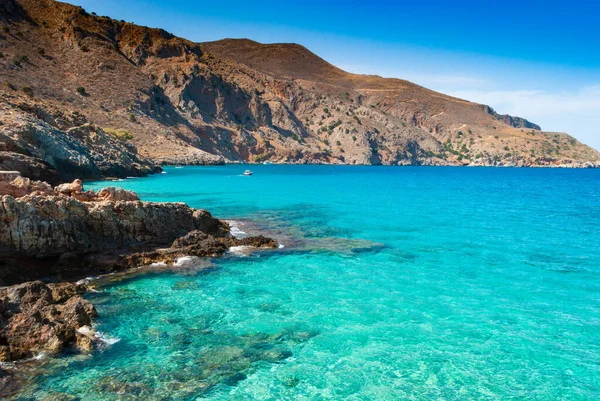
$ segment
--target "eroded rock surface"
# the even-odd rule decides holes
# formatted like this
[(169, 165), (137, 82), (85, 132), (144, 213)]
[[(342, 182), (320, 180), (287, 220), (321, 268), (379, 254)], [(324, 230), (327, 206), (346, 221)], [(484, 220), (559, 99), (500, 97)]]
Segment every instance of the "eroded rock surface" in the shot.
[(226, 253), (229, 248), (235, 246), (247, 246), (257, 248), (275, 248), (279, 245), (276, 240), (263, 236), (252, 236), (241, 239), (230, 236), (214, 236), (199, 230), (195, 230), (175, 240), (169, 248), (158, 249), (148, 252), (143, 252), (135, 253), (125, 256), (120, 263), (125, 268), (130, 267), (145, 266), (155, 263), (173, 264), (180, 258), (187, 256), (205, 257), (208, 256), (220, 256)]
[(93, 305), (82, 297), (87, 288), (83, 285), (67, 283), (45, 284), (40, 281), (33, 281), (10, 287), (0, 288), (0, 361), (9, 361), (31, 357), (35, 352), (42, 351), (54, 353), (61, 351), (64, 347), (71, 344), (89, 350), (92, 346), (89, 337), (78, 333), (78, 329), (91, 325), (92, 318), (96, 316), (96, 311)]
[[(70, 344), (84, 351), (92, 350), (99, 337), (90, 327), (96, 312), (91, 303), (82, 298), (86, 286), (69, 283), (46, 284), (41, 281), (27, 281), (50, 275), (56, 279), (78, 280), (91, 272), (104, 272), (159, 263), (173, 265), (179, 258), (187, 256), (220, 256), (233, 246), (276, 247), (278, 242), (263, 236), (240, 239), (230, 236), (228, 224), (212, 216), (208, 211), (193, 209), (182, 203), (164, 203), (142, 202), (134, 192), (110, 187), (96, 191), (84, 191), (80, 179), (52, 188), (49, 184), (7, 174), (4, 180), (0, 180), (0, 285), (18, 283), (12, 286), (0, 288), (0, 361), (11, 361), (31, 357), (40, 352), (57, 353)], [(9, 371), (0, 371), (0, 395), (14, 392), (18, 382)]]
[(59, 185), (55, 190), (59, 195), (41, 195), (35, 192), (16, 198), (11, 195), (5, 195), (0, 198), (0, 245), (20, 254), (32, 257), (57, 257), (67, 252), (85, 253), (132, 247), (140, 245), (167, 244), (193, 230), (201, 230), (208, 234), (219, 236), (227, 235), (229, 231), (227, 224), (213, 217), (208, 211), (195, 210), (182, 203), (156, 203), (139, 201), (135, 193), (111, 188), (103, 189), (97, 193), (80, 191), (79, 183)]

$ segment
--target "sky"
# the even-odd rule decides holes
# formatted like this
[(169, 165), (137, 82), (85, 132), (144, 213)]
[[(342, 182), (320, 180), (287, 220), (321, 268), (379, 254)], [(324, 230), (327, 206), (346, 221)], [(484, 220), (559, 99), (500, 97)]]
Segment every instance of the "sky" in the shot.
[(586, 144), (600, 148), (600, 2), (576, 0), (566, 1), (510, 0), (400, 1), (380, 0), (362, 1), (348, 0), (228, 1), (202, 0), (68, 0), (90, 11), (142, 25), (162, 28), (174, 34), (197, 42), (217, 40), (224, 38), (247, 38), (264, 43), (292, 42), (301, 44), (331, 63), (350, 72), (402, 78), (443, 93), (490, 105), (500, 113), (524, 117), (538, 124), (546, 131), (567, 132)]

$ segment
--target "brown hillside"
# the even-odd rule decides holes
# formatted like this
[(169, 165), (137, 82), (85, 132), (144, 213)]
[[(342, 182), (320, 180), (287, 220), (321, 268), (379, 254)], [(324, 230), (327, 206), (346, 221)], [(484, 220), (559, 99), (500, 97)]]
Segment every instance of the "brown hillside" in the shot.
[[(86, 124), (109, 139), (95, 148), (96, 159), (104, 158), (118, 164), (120, 152), (111, 143), (137, 150), (135, 165), (148, 165), (148, 159), (161, 163), (192, 164), (230, 161), (316, 163), (391, 164), (550, 165), (597, 163), (600, 154), (565, 134), (543, 132), (526, 120), (498, 114), (489, 107), (440, 94), (403, 80), (351, 74), (328, 63), (298, 44), (262, 44), (248, 40), (227, 40), (197, 44), (174, 36), (163, 30), (148, 28), (89, 14), (79, 7), (50, 0), (4, 0), (0, 5), (0, 97), (3, 102), (0, 133), (0, 161), (28, 157), (62, 172), (65, 162), (71, 171), (82, 162), (71, 154), (57, 158), (47, 152), (38, 152), (39, 141), (31, 139), (52, 128), (67, 136), (67, 130)], [(90, 142), (81, 138), (77, 145), (80, 151), (90, 150)], [(19, 148), (11, 147), (8, 141), (19, 141)], [(133, 173), (146, 173), (147, 167), (140, 168)]]

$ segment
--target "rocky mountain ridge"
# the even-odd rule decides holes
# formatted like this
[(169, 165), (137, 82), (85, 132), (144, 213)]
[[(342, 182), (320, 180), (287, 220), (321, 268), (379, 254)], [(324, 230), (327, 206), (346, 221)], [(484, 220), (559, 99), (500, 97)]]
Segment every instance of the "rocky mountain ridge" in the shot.
[[(257, 162), (416, 165), (562, 166), (597, 166), (600, 154), (566, 134), (540, 131), (540, 127), (522, 118), (499, 114), (489, 107), (437, 93), (404, 80), (352, 74), (335, 67), (300, 45), (290, 44), (262, 44), (244, 39), (229, 39), (206, 43), (195, 43), (162, 31), (87, 13), (82, 8), (49, 0), (6, 0), (1, 8), (0, 75), (5, 83), (0, 92), (6, 104), (1, 120), (0, 132), (10, 131), (11, 138), (27, 137), (26, 132), (4, 116), (29, 110), (43, 109), (69, 116), (79, 115), (98, 132), (104, 132), (120, 143), (105, 146), (114, 148), (119, 156), (125, 148), (138, 153), (116, 162), (121, 166), (139, 165), (136, 171), (126, 173), (116, 168), (85, 167), (105, 175), (139, 175), (152, 171), (152, 163), (195, 164), (234, 162)], [(32, 145), (13, 151), (11, 163), (2, 162), (7, 156), (0, 156), (0, 163), (17, 165), (29, 162), (45, 163), (64, 174), (64, 168), (35, 153)], [(45, 117), (30, 113), (35, 130), (47, 130)]]

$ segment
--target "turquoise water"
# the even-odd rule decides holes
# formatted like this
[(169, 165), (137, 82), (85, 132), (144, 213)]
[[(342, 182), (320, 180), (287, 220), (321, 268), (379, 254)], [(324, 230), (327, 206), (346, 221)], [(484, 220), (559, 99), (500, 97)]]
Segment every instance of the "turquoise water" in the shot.
[[(179, 269), (152, 272), (106, 284), (100, 293), (88, 295), (100, 312), (97, 330), (118, 341), (89, 356), (68, 355), (46, 362), (45, 373), (21, 395), (35, 399), (54, 393), (67, 393), (88, 400), (503, 400), (594, 400), (600, 397), (600, 170), (582, 170), (402, 167), (252, 166), (254, 177), (239, 176), (246, 166), (166, 168), (166, 174), (115, 183), (137, 192), (144, 200), (185, 202), (232, 221), (244, 232), (265, 232), (278, 238), (285, 248), (246, 256), (232, 254), (220, 260), (191, 262)], [(107, 186), (106, 182), (87, 184), (87, 189)]]

